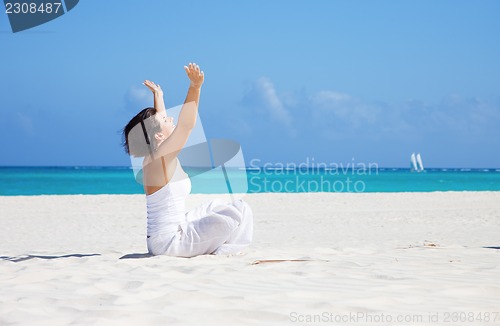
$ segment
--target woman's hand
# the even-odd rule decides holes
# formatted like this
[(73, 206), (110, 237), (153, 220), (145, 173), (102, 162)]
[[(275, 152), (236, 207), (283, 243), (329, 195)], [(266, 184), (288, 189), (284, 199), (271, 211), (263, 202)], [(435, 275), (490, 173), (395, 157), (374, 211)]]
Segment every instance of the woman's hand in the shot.
[(147, 80), (146, 80), (142, 83), (152, 91), (154, 95), (163, 96), (163, 92), (159, 84), (155, 84), (154, 82)]
[(191, 82), (191, 87), (193, 87), (200, 88), (204, 81), (204, 72), (200, 70), (200, 67), (194, 63), (189, 63), (189, 65), (184, 67), (185, 70), (187, 75)]
[(163, 92), (159, 84), (155, 84), (154, 82), (147, 80), (146, 80), (142, 83), (147, 87), (153, 92), (154, 98), (154, 108), (155, 108), (157, 112), (161, 112), (165, 111), (165, 106), (163, 96)]

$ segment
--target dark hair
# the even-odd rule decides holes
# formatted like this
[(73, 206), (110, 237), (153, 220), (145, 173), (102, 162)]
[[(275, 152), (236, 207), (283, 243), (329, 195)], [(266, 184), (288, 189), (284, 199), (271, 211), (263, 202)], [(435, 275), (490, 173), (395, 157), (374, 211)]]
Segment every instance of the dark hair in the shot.
[(157, 147), (157, 143), (154, 134), (161, 131), (161, 125), (155, 118), (156, 111), (154, 108), (148, 107), (139, 112), (135, 117), (133, 117), (123, 129), (122, 139), (124, 148), (126, 153), (135, 157), (143, 157), (151, 154)]

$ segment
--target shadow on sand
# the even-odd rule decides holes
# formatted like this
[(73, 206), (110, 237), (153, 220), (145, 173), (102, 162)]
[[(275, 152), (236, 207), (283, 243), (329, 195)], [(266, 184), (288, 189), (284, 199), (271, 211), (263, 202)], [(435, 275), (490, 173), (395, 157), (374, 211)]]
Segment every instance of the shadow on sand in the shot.
[[(99, 256), (102, 254), (69, 254), (65, 255), (58, 255), (60, 256), (53, 255), (49, 256), (43, 255), (32, 255), (10, 256), (0, 256), (0, 260), (15, 262), (22, 262), (28, 260), (37, 258), (40, 259), (52, 259), (69, 258), (73, 257), (80, 258), (94, 256)], [(126, 254), (118, 259), (137, 259), (153, 257), (153, 255), (146, 253), (135, 253), (131, 254)]]
[(68, 255), (53, 256), (31, 255), (25, 255), (12, 257), (6, 256), (0, 256), (0, 259), (3, 260), (14, 262), (20, 262), (36, 258), (43, 259), (50, 259), (69, 258), (74, 257), (79, 258), (93, 256), (99, 256), (102, 254), (66, 254)]
[(128, 254), (121, 257), (118, 259), (134, 259), (147, 258), (152, 257), (154, 256), (148, 253), (135, 253), (133, 254)]

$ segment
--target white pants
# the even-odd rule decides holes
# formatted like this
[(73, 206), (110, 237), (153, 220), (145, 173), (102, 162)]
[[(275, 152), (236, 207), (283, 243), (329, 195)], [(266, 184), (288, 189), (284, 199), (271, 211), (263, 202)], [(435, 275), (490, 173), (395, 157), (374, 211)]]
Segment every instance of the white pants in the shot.
[(156, 255), (165, 255), (181, 257), (192, 257), (205, 254), (235, 254), (239, 252), (250, 244), (252, 240), (253, 230), (253, 214), (249, 205), (242, 200), (238, 200), (231, 203), (222, 202), (224, 201), (217, 199), (202, 205), (186, 213), (186, 223), (179, 225), (178, 231), (174, 234), (158, 235), (148, 238), (148, 249), (151, 254)]

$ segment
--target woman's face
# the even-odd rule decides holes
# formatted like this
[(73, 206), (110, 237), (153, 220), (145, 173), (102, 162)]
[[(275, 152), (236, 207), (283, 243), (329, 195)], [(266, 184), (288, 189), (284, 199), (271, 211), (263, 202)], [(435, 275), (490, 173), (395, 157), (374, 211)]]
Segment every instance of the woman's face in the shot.
[(168, 138), (172, 133), (175, 128), (173, 118), (166, 115), (166, 112), (161, 112), (163, 113), (158, 113), (155, 115), (157, 119), (161, 126), (162, 132), (164, 139)]

